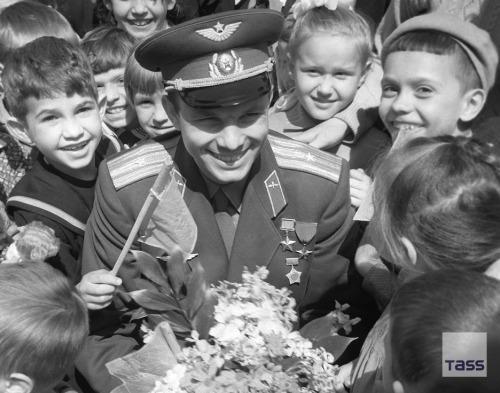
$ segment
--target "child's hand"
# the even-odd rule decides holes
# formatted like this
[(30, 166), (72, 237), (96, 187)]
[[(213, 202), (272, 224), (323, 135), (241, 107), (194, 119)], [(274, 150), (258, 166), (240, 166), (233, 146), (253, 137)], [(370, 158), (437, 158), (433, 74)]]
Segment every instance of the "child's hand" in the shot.
[(348, 127), (346, 123), (336, 118), (331, 118), (304, 132), (293, 138), (299, 141), (306, 143), (314, 147), (322, 150), (326, 150), (342, 142), (348, 130)]
[(360, 169), (350, 169), (350, 187), (351, 205), (357, 209), (368, 193), (372, 182), (371, 178), (365, 174), (364, 170)]
[(370, 269), (381, 264), (382, 264), (379, 254), (377, 250), (373, 245), (369, 244), (364, 244), (359, 246), (356, 252), (355, 257), (355, 266), (358, 271), (364, 278)]
[(117, 287), (123, 283), (121, 279), (112, 275), (105, 269), (90, 272), (84, 275), (77, 287), (86, 303), (89, 310), (98, 310), (106, 307), (111, 304), (114, 293)]
[(336, 380), (337, 384), (333, 387), (335, 387), (335, 393), (346, 393), (350, 390), (352, 383), (352, 374), (356, 360), (355, 360), (341, 366), (336, 376)]

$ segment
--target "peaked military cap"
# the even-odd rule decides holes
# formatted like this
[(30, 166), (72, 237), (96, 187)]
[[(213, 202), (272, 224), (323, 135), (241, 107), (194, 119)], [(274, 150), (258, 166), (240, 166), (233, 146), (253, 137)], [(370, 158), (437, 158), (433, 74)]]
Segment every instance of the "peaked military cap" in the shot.
[(271, 87), (269, 75), (273, 68), (274, 60), (270, 54), (269, 48), (280, 36), (284, 20), (282, 14), (274, 10), (262, 9), (252, 9), (220, 13), (192, 20), (158, 33), (142, 42), (135, 51), (136, 60), (145, 68), (152, 71), (162, 71), (166, 91), (178, 91), (187, 104), (196, 107), (216, 107), (234, 105), (252, 100), (268, 93)]

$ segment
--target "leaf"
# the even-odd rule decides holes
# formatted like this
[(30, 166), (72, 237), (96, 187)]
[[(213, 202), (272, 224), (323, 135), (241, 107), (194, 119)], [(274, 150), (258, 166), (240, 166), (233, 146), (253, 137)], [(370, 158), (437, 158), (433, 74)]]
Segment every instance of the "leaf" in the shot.
[(187, 283), (186, 290), (186, 297), (183, 303), (186, 307), (187, 314), (190, 319), (193, 319), (200, 310), (206, 300), (207, 296), (208, 289), (208, 285), (204, 277), (204, 270), (201, 264), (195, 264), (194, 268), (191, 274)]
[(166, 260), (168, 276), (169, 281), (172, 288), (177, 297), (181, 297), (181, 292), (192, 273), (188, 273), (183, 251), (177, 244), (173, 244), (170, 256)]
[(141, 307), (141, 308), (136, 309), (132, 314), (130, 319), (131, 321), (144, 319), (145, 318), (147, 317), (147, 314), (145, 310)]
[(164, 285), (168, 286), (168, 281), (167, 277), (165, 273), (158, 262), (154, 257), (147, 253), (142, 251), (132, 250), (131, 252), (134, 257), (136, 261), (136, 264), (140, 272), (147, 278), (156, 284), (164, 286)]
[(169, 347), (167, 339), (164, 325), (160, 324), (155, 330), (155, 334), (153, 338), (149, 343), (139, 350), (123, 357), (112, 361), (106, 364), (109, 372), (124, 383), (123, 388), (117, 388), (116, 393), (148, 393), (152, 391), (155, 386), (155, 381), (159, 380), (165, 375), (166, 371), (174, 366), (177, 362), (175, 355)]
[(176, 334), (183, 334), (187, 333), (190, 334), (193, 329), (189, 321), (180, 313), (176, 311), (168, 311), (170, 312), (148, 313), (148, 321), (152, 327), (156, 327), (158, 325), (162, 322), (169, 322), (172, 329)]
[(146, 309), (157, 311), (180, 310), (177, 301), (172, 297), (159, 292), (155, 292), (150, 290), (143, 289), (130, 292), (127, 294), (138, 304)]
[(300, 334), (304, 337), (312, 341), (316, 341), (326, 337), (334, 336), (337, 333), (333, 327), (333, 322), (335, 321), (333, 311), (325, 316), (315, 319), (307, 324), (300, 330)]
[(318, 347), (324, 347), (325, 350), (333, 355), (336, 361), (344, 352), (348, 346), (351, 342), (357, 339), (356, 337), (348, 337), (337, 335), (336, 336), (326, 337), (317, 341), (313, 341), (313, 347), (317, 348)]

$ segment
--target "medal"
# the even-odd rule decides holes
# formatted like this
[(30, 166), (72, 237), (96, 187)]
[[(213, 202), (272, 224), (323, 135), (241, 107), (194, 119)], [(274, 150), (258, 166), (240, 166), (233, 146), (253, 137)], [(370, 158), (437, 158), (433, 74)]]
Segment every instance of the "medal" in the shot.
[(292, 265), (290, 272), (285, 276), (288, 278), (289, 282), (290, 285), (295, 284), (295, 283), (300, 284), (300, 278), (302, 274), (299, 270), (298, 272)]
[(286, 235), (285, 234), (285, 238), (281, 243), (282, 247), (282, 251), (292, 251), (293, 253), (293, 249), (291, 246), (296, 242), (294, 241), (289, 239), (289, 232), (295, 230), (295, 221), (294, 219), (282, 218), (280, 230), (284, 231)]
[(308, 255), (313, 253), (308, 250), (307, 251), (306, 246), (312, 239), (315, 236), (317, 228), (317, 223), (309, 222), (303, 222), (297, 221), (295, 224), (295, 231), (297, 238), (302, 245), (303, 246), (301, 250), (295, 250), (299, 254), (299, 258), (304, 258), (302, 259), (308, 260)]

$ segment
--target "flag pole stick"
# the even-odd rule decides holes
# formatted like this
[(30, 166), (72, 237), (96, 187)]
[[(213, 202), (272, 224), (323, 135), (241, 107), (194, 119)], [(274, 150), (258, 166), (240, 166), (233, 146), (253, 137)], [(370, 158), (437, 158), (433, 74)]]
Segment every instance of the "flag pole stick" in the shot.
[(156, 208), (161, 198), (161, 195), (167, 185), (172, 178), (170, 174), (172, 167), (171, 163), (165, 162), (156, 179), (152, 187), (149, 191), (148, 195), (136, 219), (129, 235), (124, 245), (110, 274), (116, 276), (122, 264), (136, 237), (142, 223), (146, 217), (150, 218), (153, 212)]

